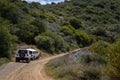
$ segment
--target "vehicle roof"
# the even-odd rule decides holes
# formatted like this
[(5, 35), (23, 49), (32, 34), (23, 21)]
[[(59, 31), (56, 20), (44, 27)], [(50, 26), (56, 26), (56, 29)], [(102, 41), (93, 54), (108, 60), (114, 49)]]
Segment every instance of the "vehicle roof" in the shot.
[(35, 51), (37, 50), (33, 49), (27, 48), (29, 49), (17, 49), (20, 50), (26, 50), (31, 51)]

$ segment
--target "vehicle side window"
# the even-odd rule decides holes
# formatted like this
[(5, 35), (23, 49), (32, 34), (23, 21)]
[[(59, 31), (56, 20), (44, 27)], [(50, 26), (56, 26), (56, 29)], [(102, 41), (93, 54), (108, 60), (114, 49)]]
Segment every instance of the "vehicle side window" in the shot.
[(30, 54), (32, 54), (32, 51), (29, 51)]
[(37, 50), (35, 53), (38, 54)]
[(35, 54), (35, 50), (33, 53)]

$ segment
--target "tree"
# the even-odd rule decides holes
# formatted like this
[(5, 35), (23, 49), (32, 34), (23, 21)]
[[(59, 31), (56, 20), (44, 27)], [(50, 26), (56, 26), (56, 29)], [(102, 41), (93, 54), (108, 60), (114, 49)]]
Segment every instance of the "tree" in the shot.
[(18, 25), (19, 29), (16, 33), (17, 33), (17, 35), (21, 41), (25, 42), (29, 44), (33, 44), (34, 42), (34, 37), (39, 34), (37, 33), (39, 32), (37, 27), (34, 26), (27, 23), (23, 23)]
[(43, 49), (51, 53), (53, 53), (55, 50), (54, 44), (54, 40), (51, 38), (47, 36), (42, 36), (38, 35), (40, 36), (35, 37), (35, 41), (37, 45), (38, 48)]
[(73, 36), (75, 32), (75, 29), (73, 27), (69, 26), (64, 26), (60, 28), (60, 31), (64, 33), (67, 37), (69, 35)]
[(108, 54), (108, 59), (107, 57), (108, 62), (107, 67), (108, 68), (107, 72), (110, 79), (108, 80), (119, 80), (120, 78), (120, 60), (119, 62), (120, 56), (120, 40), (118, 40), (118, 41), (111, 45), (108, 49), (109, 49)]
[(49, 31), (46, 32), (41, 35), (48, 36), (54, 40), (55, 51), (62, 51), (64, 47), (65, 50), (65, 42), (63, 38), (59, 35), (58, 36), (55, 32)]
[(76, 30), (75, 35), (75, 37), (79, 46), (82, 47), (84, 47), (90, 45), (91, 41), (91, 39), (89, 35), (83, 31), (79, 30)]
[(82, 28), (83, 27), (81, 21), (77, 20), (79, 19), (73, 18), (69, 20), (71, 21), (70, 22), (71, 26), (72, 26), (76, 29)]
[(96, 42), (89, 47), (89, 50), (102, 56), (107, 56), (107, 49), (110, 45), (110, 44), (104, 41), (100, 40), (101, 41)]
[(0, 6), (1, 4), (0, 10), (0, 14), (3, 18), (8, 19), (11, 23), (16, 24), (20, 22), (21, 20), (21, 18), (23, 18), (22, 10), (17, 6), (14, 4), (13, 4), (6, 0), (2, 1), (0, 1)]
[(106, 36), (106, 32), (104, 28), (102, 27), (97, 27), (95, 32), (94, 33), (95, 35), (100, 36)]
[(0, 58), (3, 57), (5, 57), (11, 59), (11, 55), (13, 54), (11, 54), (13, 49), (13, 45), (16, 39), (17, 38), (13, 37), (9, 32), (8, 29), (3, 26), (0, 26)]
[(44, 24), (46, 23), (44, 23), (40, 20), (39, 19), (35, 19), (32, 23), (31, 21), (31, 24), (37, 27), (39, 31), (39, 33), (45, 32), (47, 30), (47, 26)]

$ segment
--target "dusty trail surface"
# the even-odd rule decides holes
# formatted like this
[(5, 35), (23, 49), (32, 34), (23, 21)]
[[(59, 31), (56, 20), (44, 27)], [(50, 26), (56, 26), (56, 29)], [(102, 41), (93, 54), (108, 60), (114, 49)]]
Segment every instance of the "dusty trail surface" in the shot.
[[(50, 57), (44, 59), (40, 59), (35, 61), (33, 61), (29, 63), (17, 63), (13, 62), (9, 63), (6, 65), (4, 66), (6, 67), (0, 68), (0, 80), (53, 80), (51, 77), (47, 76), (44, 70), (44, 67), (46, 63), (48, 63), (49, 60), (63, 56), (67, 54), (66, 52), (66, 54), (62, 54)], [(77, 49), (78, 50), (73, 50), (75, 51), (79, 50)]]

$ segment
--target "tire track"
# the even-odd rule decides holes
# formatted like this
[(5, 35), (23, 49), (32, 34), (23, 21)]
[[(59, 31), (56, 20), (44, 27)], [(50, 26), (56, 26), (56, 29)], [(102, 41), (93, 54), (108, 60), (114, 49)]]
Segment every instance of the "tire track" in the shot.
[[(43, 59), (39, 60), (41, 59), (35, 61), (31, 61), (29, 64), (25, 63), (17, 63), (13, 62), (8, 64), (10, 65), (6, 65), (6, 66), (3, 70), (2, 72), (0, 69), (0, 74), (1, 72), (0, 76), (0, 80), (54, 80), (52, 78), (46, 75), (44, 67), (46, 63), (47, 63), (51, 60), (65, 55), (68, 54), (67, 52), (66, 54), (62, 54), (50, 57)], [(79, 49), (75, 50), (73, 51), (76, 51), (81, 50)], [(2, 73), (4, 74), (1, 73), (4, 72), (8, 74), (6, 74)], [(6, 76), (1, 76), (4, 75)]]

